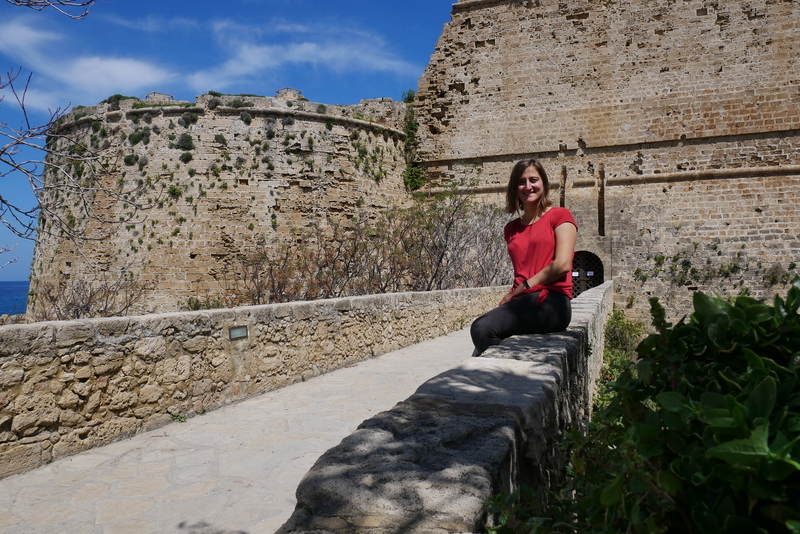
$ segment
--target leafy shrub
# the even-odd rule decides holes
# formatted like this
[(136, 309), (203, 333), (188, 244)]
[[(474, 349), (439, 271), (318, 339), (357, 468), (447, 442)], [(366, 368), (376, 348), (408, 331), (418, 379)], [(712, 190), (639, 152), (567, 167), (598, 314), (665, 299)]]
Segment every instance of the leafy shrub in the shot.
[(125, 156), (123, 160), (126, 166), (133, 166), (139, 160), (138, 155), (132, 154), (130, 154)]
[(191, 135), (187, 133), (184, 133), (179, 136), (178, 140), (175, 145), (177, 149), (186, 150), (191, 150), (195, 148)]
[(318, 105), (316, 112), (320, 114), (324, 114), (327, 112), (327, 108), (326, 107), (324, 104), (319, 104), (321, 105)]
[(120, 102), (123, 100), (133, 99), (134, 100), (140, 100), (136, 97), (130, 96), (124, 96), (120, 94), (116, 94), (109, 97), (101, 102), (108, 104), (108, 111), (115, 111), (120, 109)]
[(404, 184), (409, 191), (414, 191), (420, 188), (424, 183), (424, 170), (417, 164), (409, 163), (406, 168), (403, 174)]
[(295, 124), (295, 120), (293, 116), (287, 115), (282, 118), (281, 121), (284, 126), (289, 126)]
[(183, 152), (179, 158), (181, 162), (185, 164), (190, 162), (193, 158), (192, 154), (189, 152)]
[(196, 297), (189, 297), (186, 304), (183, 309), (187, 311), (195, 311), (222, 308), (225, 306), (218, 297), (210, 298), (203, 300)]
[(665, 312), (656, 298), (650, 299), (655, 331), (637, 347), (639, 361), (610, 385), (613, 395), (607, 408), (599, 413), (587, 437), (572, 435), (574, 448), (566, 483), (547, 510), (532, 510), (527, 521), (516, 519), (531, 532), (605, 532), (800, 533), (800, 303), (800, 278), (794, 280), (785, 300), (775, 295), (772, 305), (742, 295), (729, 302), (697, 292), (693, 296), (694, 313), (674, 326), (665, 321)]
[(238, 98), (236, 98), (227, 104), (229, 106), (233, 108), (251, 107), (255, 106), (253, 102), (250, 102), (244, 101)]
[(252, 122), (252, 116), (250, 113), (246, 112), (242, 112), (239, 117), (246, 125), (250, 125)]
[(180, 126), (185, 128), (192, 124), (196, 123), (199, 118), (198, 114), (190, 112), (184, 112), (178, 121), (178, 123)]
[(145, 127), (143, 128), (137, 128), (133, 133), (128, 136), (128, 139), (132, 146), (134, 146), (140, 142), (146, 145), (149, 144), (151, 136), (151, 132), (149, 127)]
[(216, 134), (214, 138), (215, 142), (216, 142), (224, 146), (227, 146), (227, 140), (223, 134)]
[(181, 197), (183, 193), (183, 189), (180, 187), (176, 185), (170, 185), (170, 186), (167, 190), (167, 194), (173, 199), (177, 199)]
[(218, 106), (222, 104), (222, 101), (218, 98), (213, 98), (208, 101), (208, 109), (211, 110), (215, 110)]

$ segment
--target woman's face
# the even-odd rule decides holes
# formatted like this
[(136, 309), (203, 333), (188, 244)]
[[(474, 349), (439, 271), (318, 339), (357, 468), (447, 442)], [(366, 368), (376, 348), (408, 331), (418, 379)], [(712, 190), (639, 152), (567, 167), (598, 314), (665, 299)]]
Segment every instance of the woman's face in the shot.
[(542, 198), (544, 190), (544, 184), (538, 172), (534, 166), (529, 166), (524, 171), (518, 183), (518, 198), (525, 204), (535, 204)]

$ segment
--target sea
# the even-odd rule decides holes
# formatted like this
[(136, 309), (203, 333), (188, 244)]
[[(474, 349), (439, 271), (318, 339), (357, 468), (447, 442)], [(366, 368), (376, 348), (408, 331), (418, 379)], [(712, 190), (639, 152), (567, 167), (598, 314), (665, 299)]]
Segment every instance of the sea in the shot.
[(7, 314), (11, 315), (20, 314), (24, 314), (26, 310), (27, 295), (29, 288), (29, 281), (0, 281), (0, 315)]

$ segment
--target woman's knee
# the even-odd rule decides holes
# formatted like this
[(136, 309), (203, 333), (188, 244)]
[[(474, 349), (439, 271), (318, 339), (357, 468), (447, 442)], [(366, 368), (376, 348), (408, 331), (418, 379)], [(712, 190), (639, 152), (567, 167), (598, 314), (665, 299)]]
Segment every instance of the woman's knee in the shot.
[(470, 330), (471, 337), (474, 345), (479, 345), (488, 335), (488, 323), (486, 320), (486, 314), (473, 321)]

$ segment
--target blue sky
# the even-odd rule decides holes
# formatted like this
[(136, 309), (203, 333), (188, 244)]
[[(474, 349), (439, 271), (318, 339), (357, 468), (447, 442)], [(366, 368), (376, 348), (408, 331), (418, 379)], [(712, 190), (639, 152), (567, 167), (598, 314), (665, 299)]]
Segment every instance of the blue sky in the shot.
[[(4, 81), (9, 70), (22, 68), (22, 78), (33, 74), (26, 99), (33, 121), (46, 122), (49, 110), (80, 105), (90, 106), (116, 93), (143, 98), (150, 91), (164, 92), (187, 101), (210, 90), (234, 94), (245, 93), (270, 96), (284, 86), (300, 89), (309, 100), (329, 104), (353, 104), (364, 98), (390, 97), (398, 101), (405, 90), (417, 88), (417, 82), (429, 60), (444, 24), (449, 21), (453, 0), (406, 0), (402, 3), (373, 0), (229, 0), (224, 2), (201, 0), (99, 0), (83, 20), (72, 20), (51, 9), (38, 12), (0, 1), (0, 72)], [(17, 244), (17, 251), (0, 256), (0, 266), (14, 255), (18, 263), (0, 269), (0, 280), (24, 280), (28, 277), (33, 245), (0, 228), (0, 246)], [(11, 176), (0, 178), (0, 193), (25, 206), (35, 203), (26, 180)], [(0, 106), (0, 121), (16, 127), (22, 116), (8, 93)]]

